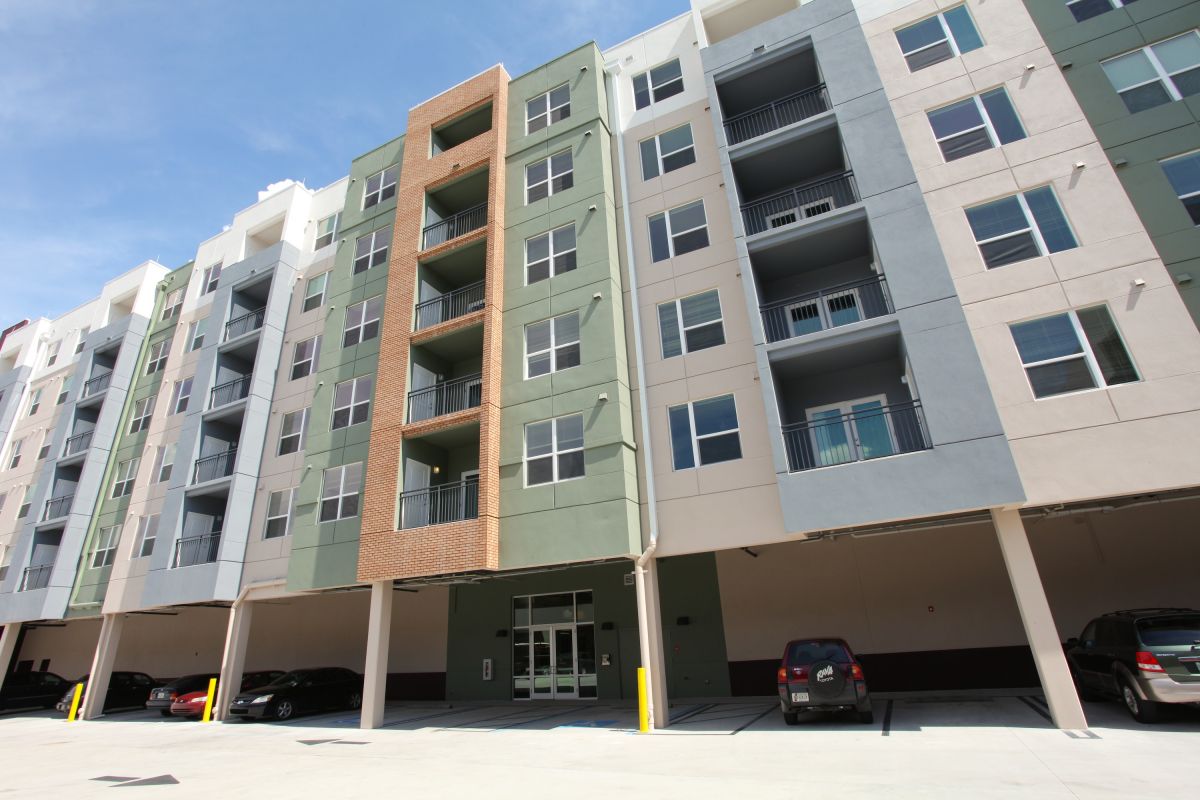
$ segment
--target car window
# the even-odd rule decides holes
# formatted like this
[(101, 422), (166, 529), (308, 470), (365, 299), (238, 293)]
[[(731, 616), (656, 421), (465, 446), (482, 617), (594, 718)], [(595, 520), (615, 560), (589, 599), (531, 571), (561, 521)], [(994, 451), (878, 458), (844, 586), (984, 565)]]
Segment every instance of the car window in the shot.
[(850, 663), (851, 659), (845, 648), (839, 642), (823, 641), (804, 641), (792, 643), (789, 649), (787, 661), (788, 665), (798, 665), (809, 664), (823, 660), (830, 660), (836, 663)]
[(1102, 647), (1109, 647), (1120, 646), (1126, 643), (1124, 640), (1122, 626), (1117, 620), (1105, 619), (1099, 621), (1097, 633), (1097, 646)]
[(1097, 625), (1097, 621), (1091, 621), (1086, 627), (1080, 637), (1080, 641), (1086, 646), (1094, 645), (1096, 639)]
[(152, 679), (147, 675), (140, 673), (134, 673), (131, 677), (131, 683), (136, 686), (151, 686), (153, 683)]
[(1138, 621), (1137, 627), (1140, 640), (1147, 646), (1189, 646), (1200, 643), (1200, 615), (1182, 615), (1178, 616), (1150, 618)]

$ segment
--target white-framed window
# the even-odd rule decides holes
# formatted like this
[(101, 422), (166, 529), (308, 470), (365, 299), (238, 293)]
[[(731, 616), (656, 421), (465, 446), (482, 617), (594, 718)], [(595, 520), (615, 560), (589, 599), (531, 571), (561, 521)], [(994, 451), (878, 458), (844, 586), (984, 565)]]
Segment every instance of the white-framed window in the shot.
[(569, 84), (565, 83), (526, 102), (526, 128), (527, 134), (533, 133), (561, 120), (568, 118), (571, 112)]
[(36, 415), (40, 407), (43, 389), (39, 387), (31, 391), (27, 413), (26, 417), (32, 417)]
[(112, 526), (102, 527), (99, 531), (92, 553), (91, 568), (96, 569), (111, 565), (114, 559), (122, 527), (121, 523)]
[(368, 177), (364, 185), (363, 206), (364, 210), (392, 198), (395, 194), (400, 165), (394, 165)]
[(573, 158), (570, 149), (566, 149), (526, 166), (526, 204), (557, 194), (573, 186)]
[(188, 408), (194, 381), (194, 377), (188, 377), (174, 383), (172, 391), (171, 406), (170, 414), (177, 414), (185, 412)]
[(152, 555), (157, 537), (160, 515), (143, 516), (138, 519), (134, 544), (131, 553), (131, 559), (145, 558)]
[(1077, 241), (1051, 187), (1045, 186), (965, 209), (965, 213), (984, 262), (988, 269), (1077, 247)]
[(1005, 88), (999, 87), (926, 113), (944, 159), (948, 162), (1026, 138), (1026, 133)]
[(291, 371), (291, 381), (307, 377), (317, 371), (318, 367), (320, 343), (321, 338), (319, 335), (296, 343), (294, 347)]
[(86, 346), (86, 339), (90, 331), (90, 327), (85, 327), (80, 330), (78, 340), (75, 349), (75, 354), (78, 354), (82, 352)]
[(14, 469), (18, 467), (21, 460), (21, 456), (24, 443), (24, 438), (13, 439), (10, 445), (8, 464), (8, 469)]
[(576, 239), (575, 225), (573, 222), (548, 232), (530, 238), (525, 241), (526, 284), (532, 284), (550, 277), (574, 270), (577, 266)]
[(152, 343), (149, 349), (145, 374), (150, 375), (164, 368), (168, 358), (172, 339), (168, 338)]
[(1194, 225), (1200, 225), (1200, 150), (1188, 154), (1163, 160), (1160, 164), (1173, 189), (1188, 213)]
[(1131, 113), (1135, 113), (1200, 93), (1200, 31), (1193, 30), (1100, 63), (1112, 85)]
[(696, 159), (694, 144), (690, 122), (639, 142), (643, 180), (648, 180), (694, 163)]
[(334, 390), (333, 405), (331, 421), (331, 430), (336, 430), (365, 422), (368, 417), (375, 376), (365, 375), (336, 384)]
[(156, 447), (151, 479), (155, 483), (161, 483), (169, 480), (171, 476), (177, 448), (177, 444), (173, 443)]
[(340, 214), (333, 214), (318, 221), (316, 227), (314, 246), (314, 250), (319, 250), (333, 243), (337, 233), (338, 225)]
[(58, 358), (62, 343), (61, 340), (56, 340), (49, 343), (47, 350), (47, 354), (46, 367), (54, 366)]
[(1136, 0), (1066, 0), (1066, 5), (1073, 15), (1076, 21), (1080, 22), (1132, 3)]
[(896, 30), (895, 35), (901, 51), (911, 72), (945, 61), (983, 46), (983, 41), (964, 3), (946, 10), (915, 23)]
[(128, 495), (132, 492), (140, 462), (140, 457), (136, 457), (119, 462), (111, 495), (113, 499)]
[(742, 458), (739, 430), (734, 396), (730, 394), (669, 407), (668, 414), (672, 448), (672, 469), (679, 470)]
[(185, 292), (183, 288), (178, 288), (168, 293), (164, 301), (160, 320), (165, 321), (178, 315), (181, 311)]
[(684, 85), (680, 61), (676, 58), (632, 77), (636, 109), (642, 109), (656, 102), (660, 102), (683, 91)]
[(378, 337), (383, 301), (383, 295), (379, 295), (347, 307), (343, 335), (343, 347), (348, 347)]
[(134, 403), (129, 430), (130, 435), (146, 430), (149, 426), (153, 413), (157, 395), (151, 395), (147, 397), (139, 399)]
[(582, 414), (574, 414), (543, 421), (526, 424), (524, 429), (525, 447), (524, 469), (526, 487), (559, 482), (582, 477), (585, 473), (584, 452), (584, 426)]
[(269, 495), (263, 539), (279, 538), (288, 535), (291, 523), (294, 490), (291, 488), (275, 491), (271, 491)]
[(1139, 375), (1107, 306), (1099, 305), (1017, 323), (1009, 326), (1019, 356), (1035, 398), (1040, 398), (1139, 381)]
[(195, 320), (189, 323), (189, 327), (187, 335), (187, 348), (189, 352), (197, 350), (203, 347), (205, 336), (203, 329), (203, 325), (207, 318), (199, 320)]
[(663, 359), (725, 344), (722, 313), (718, 290), (710, 290), (657, 305)]
[(697, 200), (657, 214), (651, 215), (648, 219), (652, 260), (656, 262), (687, 253), (708, 246), (709, 242), (705, 208), (702, 200)]
[[(0, 513), (2, 513), (7, 500), (8, 495), (7, 491), (3, 492), (0, 492)], [(0, 564), (7, 563), (0, 560)]]
[(32, 485), (26, 485), (24, 488), (21, 504), (18, 509), (17, 519), (24, 519), (28, 514), (30, 510), (33, 487)]
[(310, 311), (319, 307), (323, 304), (329, 276), (328, 270), (307, 280), (302, 306), (302, 313)]
[(309, 409), (308, 407), (299, 410), (283, 414), (281, 424), (277, 455), (281, 456), (301, 451), (304, 447), (304, 440)]
[(333, 521), (358, 516), (359, 510), (363, 463), (358, 462), (323, 470), (321, 501), (319, 511), (319, 522)]
[(68, 391), (64, 388), (57, 396), (56, 401), (56, 405), (63, 405), (66, 401), (68, 397)]
[(223, 262), (217, 262), (217, 263), (205, 269), (202, 276), (200, 296), (216, 291), (223, 266)]
[(525, 326), (526, 380), (580, 365), (580, 327), (578, 310)]
[(51, 446), (50, 436), (53, 435), (48, 431), (43, 439), (43, 443), (38, 452), (36, 460), (41, 461), (46, 459), (49, 454)]
[(393, 228), (389, 225), (356, 239), (355, 259), (353, 265), (353, 274), (358, 274), (386, 263)]

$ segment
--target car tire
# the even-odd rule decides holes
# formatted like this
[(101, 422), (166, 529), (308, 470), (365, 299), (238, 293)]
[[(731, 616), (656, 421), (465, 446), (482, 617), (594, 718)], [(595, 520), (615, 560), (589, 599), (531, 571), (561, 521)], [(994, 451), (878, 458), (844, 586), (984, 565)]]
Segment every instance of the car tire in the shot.
[(1119, 682), (1123, 704), (1135, 720), (1140, 723), (1147, 724), (1160, 721), (1162, 717), (1162, 705), (1157, 703), (1141, 699), (1138, 695), (1132, 681), (1127, 678), (1121, 678)]
[(783, 718), (786, 725), (791, 726), (797, 725), (799, 716), (798, 712), (794, 711), (783, 711)]
[(285, 721), (290, 719), (294, 716), (296, 711), (295, 705), (292, 701), (284, 699), (277, 703), (274, 716), (277, 721)]
[(356, 710), (361, 708), (362, 704), (362, 694), (356, 691), (355, 692), (351, 692), (348, 698), (348, 708), (351, 710)]

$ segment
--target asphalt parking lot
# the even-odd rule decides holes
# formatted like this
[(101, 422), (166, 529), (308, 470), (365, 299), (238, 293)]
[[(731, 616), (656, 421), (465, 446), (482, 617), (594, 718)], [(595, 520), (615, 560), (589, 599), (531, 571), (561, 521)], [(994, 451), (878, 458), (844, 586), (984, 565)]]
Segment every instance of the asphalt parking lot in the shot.
[(53, 711), (0, 716), (0, 748), (5, 764), (0, 797), (89, 797), (117, 788), (138, 788), (143, 794), (167, 797), (353, 797), (418, 792), (427, 797), (457, 797), (483, 793), (490, 797), (525, 797), (542, 790), (574, 797), (627, 796), (684, 797), (805, 796), (828, 791), (838, 796), (945, 797), (1137, 797), (1190, 796), (1194, 791), (1194, 755), (1200, 751), (1200, 710), (1186, 709), (1162, 725), (1139, 726), (1115, 703), (1087, 703), (1090, 730), (1066, 733), (1050, 727), (1040, 696), (927, 696), (877, 699), (874, 725), (861, 725), (849, 717), (812, 716), (789, 728), (770, 699), (679, 703), (671, 708), (672, 727), (649, 737), (636, 734), (634, 710), (626, 705), (573, 703), (569, 705), (389, 703), (382, 730), (360, 731), (357, 713), (341, 712), (304, 717), (285, 723), (206, 724), (163, 717), (141, 710), (111, 714), (100, 720), (70, 724)]

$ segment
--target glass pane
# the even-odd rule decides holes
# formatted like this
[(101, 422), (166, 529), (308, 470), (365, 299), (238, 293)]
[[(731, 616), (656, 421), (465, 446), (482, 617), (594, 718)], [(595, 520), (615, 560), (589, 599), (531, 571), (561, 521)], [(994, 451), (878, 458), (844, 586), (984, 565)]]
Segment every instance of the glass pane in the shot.
[(1012, 196), (965, 210), (974, 235), (977, 242), (1018, 231), (1029, 227), (1029, 223), (1016, 196)]
[[(527, 120), (531, 120), (535, 117), (545, 112), (546, 98), (544, 94), (539, 96), (527, 102)], [(531, 124), (530, 128), (531, 132), (535, 129)]]
[(529, 378), (539, 377), (548, 374), (552, 371), (552, 354), (548, 351), (528, 357), (527, 374)]
[(581, 352), (579, 342), (560, 347), (556, 347), (554, 354), (554, 370), (562, 370), (577, 366), (581, 363)]
[(704, 207), (702, 201), (697, 201), (669, 211), (672, 235), (705, 225), (706, 221)]
[(682, 77), (682, 72), (680, 63), (678, 58), (649, 71), (652, 86), (659, 87), (671, 81)]
[(939, 146), (946, 161), (951, 161), (990, 149), (994, 146), (991, 138), (985, 128), (979, 129), (960, 135), (944, 139), (939, 142)]
[(694, 148), (688, 148), (663, 157), (663, 168), (665, 172), (669, 172), (691, 164), (696, 161)]
[(1083, 21), (1107, 12), (1112, 10), (1112, 0), (1080, 0), (1077, 2), (1068, 6), (1077, 21)]
[[(576, 621), (581, 623), (594, 621), (593, 595), (591, 591), (582, 591), (575, 594), (576, 610)], [(581, 628), (581, 651), (582, 649), (582, 633), (584, 629)]]
[(535, 596), (531, 598), (532, 604), (532, 616), (531, 621), (533, 625), (564, 623), (574, 622), (574, 596), (570, 592)]
[(740, 439), (738, 433), (734, 432), (698, 440), (698, 447), (701, 464), (706, 465), (741, 458)]
[(527, 239), (526, 248), (526, 263), (532, 263), (541, 261), (549, 258), (549, 245), (550, 239), (549, 234)]
[(714, 290), (682, 299), (680, 303), (684, 326), (688, 327), (720, 319), (721, 312), (718, 292)]
[(1040, 256), (1041, 254), (1032, 233), (1023, 233), (991, 242), (979, 246), (987, 268), (993, 268)]
[(789, 307), (787, 311), (792, 332), (791, 336), (799, 336), (818, 331), (822, 329), (822, 322), (820, 316), (819, 307), (816, 301), (810, 301)]
[(927, 19), (905, 28), (896, 31), (896, 37), (902, 51), (906, 54), (944, 39), (945, 37), (944, 30), (936, 16)]
[(672, 443), (673, 468), (677, 470), (691, 468), (695, 466), (692, 444), (691, 424), (687, 405), (674, 407), (669, 409), (669, 419)]
[(1043, 187), (1025, 193), (1025, 199), (1038, 225), (1039, 230), (1049, 252), (1058, 252), (1076, 247), (1077, 243), (1052, 189), (1048, 187)]
[(1009, 96), (1005, 89), (1001, 88), (981, 94), (981, 99), (1001, 144), (1005, 144), (1025, 138), (1026, 134)]
[(660, 148), (662, 153), (671, 153), (693, 144), (693, 140), (690, 125), (683, 125), (681, 127), (665, 132), (659, 136)]
[(554, 480), (553, 471), (553, 456), (547, 456), (534, 459), (528, 461), (526, 466), (527, 472), (527, 485), (532, 486), (550, 483)]
[(696, 436), (702, 436), (717, 432), (737, 429), (737, 417), (733, 395), (726, 395), (719, 397), (693, 402), (693, 411), (696, 427)]
[(915, 72), (927, 67), (954, 57), (953, 50), (948, 42), (943, 42), (907, 56), (906, 61), (911, 71)]
[(810, 428), (818, 464), (824, 466), (845, 463), (854, 459), (846, 423), (839, 409), (830, 409), (810, 414)]
[(553, 420), (546, 421), (527, 425), (525, 429), (526, 447), (526, 457), (534, 457), (549, 454), (553, 449)]
[(670, 258), (670, 249), (665, 214), (657, 214), (649, 218), (650, 240), (652, 261), (657, 262)]
[(1035, 396), (1039, 398), (1080, 390), (1095, 388), (1095, 382), (1083, 358), (1081, 358), (1026, 369)]
[[(596, 674), (596, 662), (594, 632), (594, 625), (579, 625), (576, 630), (577, 666), (577, 673), (581, 676)], [(584, 682), (581, 680), (581, 690)]]
[(576, 235), (574, 223), (553, 231), (553, 252), (557, 254), (569, 250), (573, 250), (576, 245)]
[(653, 138), (640, 142), (640, 150), (643, 180), (648, 180), (658, 176), (659, 172), (657, 152), (654, 139)]
[(1111, 385), (1137, 381), (1138, 375), (1118, 332), (1108, 309), (1102, 306), (1077, 311), (1077, 316), (1095, 356), (1106, 384)]
[(1172, 98), (1160, 81), (1156, 81), (1121, 93), (1121, 97), (1127, 108), (1131, 113), (1135, 113), (1171, 102)]
[(579, 317), (578, 312), (573, 312), (556, 318), (553, 321), (555, 344), (560, 345), (579, 340)]
[(1023, 364), (1027, 364), (1084, 352), (1067, 313), (1011, 325), (1010, 329)]
[(862, 319), (859, 309), (857, 296), (852, 290), (844, 293), (832, 296), (826, 298), (826, 305), (832, 326), (838, 326), (859, 321)]
[(1162, 168), (1177, 195), (1182, 196), (1200, 191), (1200, 152), (1162, 162)]
[(971, 98), (934, 111), (930, 111), (927, 115), (936, 137), (940, 139), (984, 124), (975, 100)]
[(533, 696), (546, 696), (552, 693), (551, 674), (551, 656), (550, 629), (536, 629), (532, 632), (532, 654)]
[(569, 86), (565, 84), (556, 88), (549, 93), (549, 107), (554, 108), (566, 104), (570, 99), (570, 93)]
[[(513, 597), (513, 626), (525, 626), (529, 624), (529, 597)], [(528, 635), (526, 631), (514, 631), (514, 642), (528, 642)]]
[(646, 73), (634, 76), (633, 85), (635, 97), (635, 108), (640, 109), (649, 106), (651, 102), (648, 81), (648, 77)]
[(547, 320), (536, 324), (527, 325), (525, 329), (526, 349), (527, 353), (532, 353), (549, 349), (551, 345), (551, 321)]
[(723, 324), (718, 321), (710, 324), (690, 329), (686, 332), (687, 350), (692, 352), (724, 344), (725, 340), (723, 330)]
[(1200, 36), (1193, 32), (1186, 34), (1155, 45), (1151, 48), (1169, 74), (1178, 72), (1200, 66)]
[(864, 403), (854, 404), (851, 408), (853, 415), (853, 420), (862, 458), (867, 459), (891, 455), (894, 451), (886, 417), (883, 412), (883, 404), (877, 400)]
[(965, 53), (982, 47), (983, 42), (965, 6), (965, 4), (944, 12), (944, 17), (947, 25), (950, 29), (960, 53)]
[[(575, 671), (574, 630), (569, 628), (554, 630), (554, 651), (555, 671), (561, 678), (565, 676), (571, 679), (571, 685), (573, 689), (573, 678)], [(560, 682), (560, 688), (564, 685)]]
[(572, 170), (572, 156), (570, 151), (564, 151), (552, 156), (550, 161), (551, 165), (551, 174), (555, 176), (561, 175)]
[(581, 477), (585, 474), (585, 465), (584, 452), (580, 450), (558, 456), (558, 467), (559, 471), (558, 478), (561, 481)]
[(561, 451), (583, 446), (583, 418), (581, 414), (557, 419), (557, 449)]
[(706, 228), (702, 228), (674, 237), (673, 242), (675, 255), (682, 255), (708, 246), (709, 241)]
[(546, 181), (548, 177), (548, 161), (543, 160), (529, 166), (527, 170), (527, 186), (529, 186)]
[(682, 347), (679, 335), (678, 316), (675, 302), (670, 302), (658, 306), (660, 331), (663, 359), (681, 355)]
[(1183, 97), (1188, 97), (1200, 93), (1200, 69), (1193, 69), (1189, 71), (1175, 74), (1171, 79), (1174, 83), (1177, 90)]
[(1102, 67), (1115, 89), (1119, 92), (1138, 84), (1153, 80), (1158, 76), (1147, 56), (1143, 51), (1139, 50), (1103, 63)]

